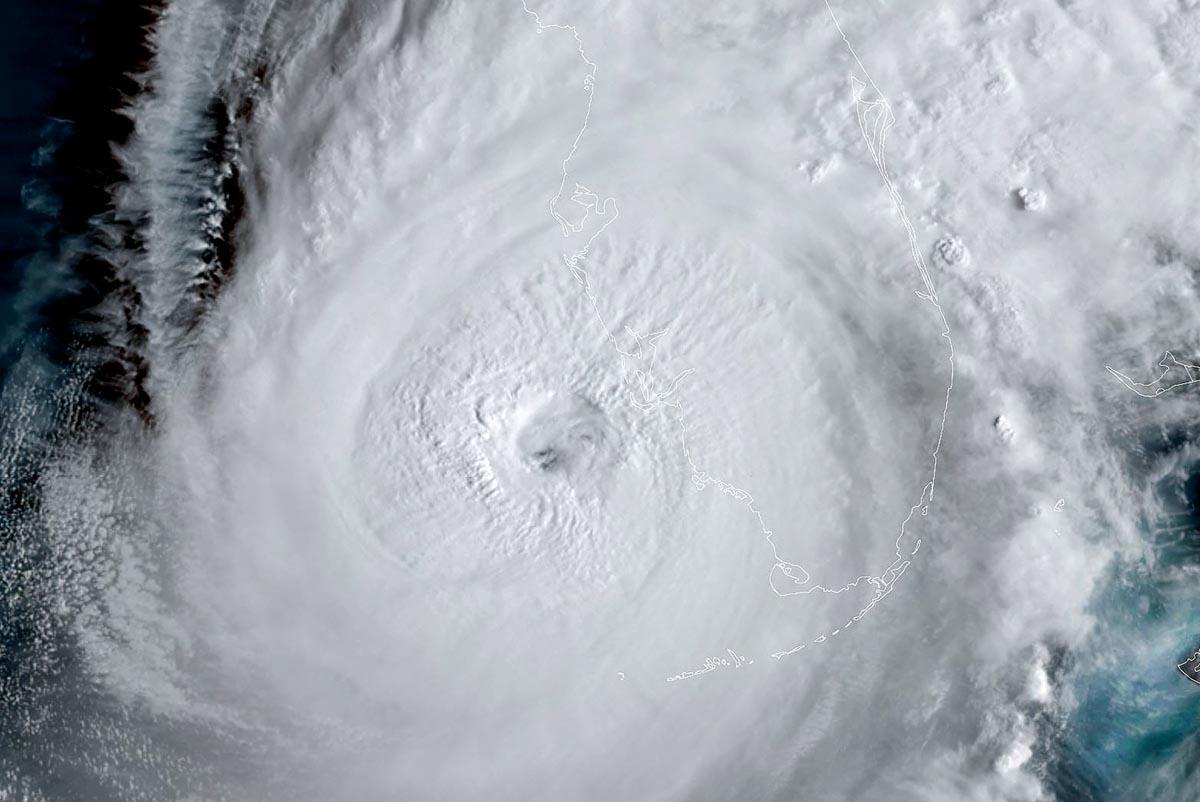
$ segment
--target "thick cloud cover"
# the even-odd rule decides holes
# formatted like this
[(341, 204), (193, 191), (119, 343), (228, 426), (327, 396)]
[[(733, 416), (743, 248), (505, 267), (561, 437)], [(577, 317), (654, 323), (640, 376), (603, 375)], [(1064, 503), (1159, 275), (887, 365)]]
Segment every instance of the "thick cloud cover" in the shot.
[[(1200, 17), (1169, 4), (919, 3), (575, 2), (299, 2), (240, 6), (205, 0), (170, 5), (157, 31), (153, 91), (132, 107), (139, 133), (122, 156), (141, 168), (127, 197), (159, 222), (142, 287), (150, 313), (154, 431), (105, 431), (65, 449), (41, 474), (58, 612), (78, 644), (88, 742), (51, 745), (115, 797), (275, 799), (1037, 799), (1049, 795), (1047, 731), (1069, 719), (1076, 668), (1094, 648), (1092, 603), (1113, 561), (1143, 553), (1136, 524), (1158, 508), (1124, 457), (1139, 429), (1186, 415), (1182, 399), (1143, 402), (1103, 370), (1106, 364), (1146, 382), (1161, 348), (1190, 343), (1195, 321), (1191, 183), (1194, 74), (1187, 38)], [(248, 197), (233, 276), (199, 330), (174, 331), (179, 277), (169, 269), (188, 230), (162, 175), (192, 105), (214, 85), (253, 94), (240, 160)]]

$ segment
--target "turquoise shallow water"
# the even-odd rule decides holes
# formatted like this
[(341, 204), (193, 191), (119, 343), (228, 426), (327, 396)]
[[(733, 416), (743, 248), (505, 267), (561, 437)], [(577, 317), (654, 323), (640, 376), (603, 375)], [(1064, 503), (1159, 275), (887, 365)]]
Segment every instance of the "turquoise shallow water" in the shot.
[[(1164, 515), (1145, 524), (1148, 559), (1115, 564), (1092, 604), (1097, 627), (1087, 649), (1071, 659), (1068, 687), (1075, 702), (1066, 718), (1043, 722), (1051, 749), (1045, 768), (1049, 784), (1060, 800), (1193, 799), (1200, 795), (1200, 739), (1200, 687), (1186, 680), (1175, 666), (1200, 647), (1200, 621), (1195, 600), (1200, 589), (1200, 463), (1177, 469), (1149, 489), (1163, 502)], [(1197, 432), (1185, 431), (1154, 437), (1146, 449), (1151, 459), (1187, 448)]]

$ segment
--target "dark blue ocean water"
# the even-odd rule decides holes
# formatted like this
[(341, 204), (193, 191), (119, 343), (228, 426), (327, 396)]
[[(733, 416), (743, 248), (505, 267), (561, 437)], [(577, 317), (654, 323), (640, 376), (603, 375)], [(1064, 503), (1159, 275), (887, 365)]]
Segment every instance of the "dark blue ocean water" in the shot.
[(15, 307), (25, 271), (33, 269), (30, 259), (48, 246), (58, 202), (53, 198), (54, 187), (62, 178), (55, 175), (52, 153), (53, 144), (67, 135), (72, 122), (62, 115), (68, 111), (73, 81), (92, 52), (89, 31), (100, 0), (11, 0), (0, 4), (0, 73), (5, 76), (3, 103), (0, 107), (0, 329), (5, 358), (12, 359), (11, 345), (33, 321)]

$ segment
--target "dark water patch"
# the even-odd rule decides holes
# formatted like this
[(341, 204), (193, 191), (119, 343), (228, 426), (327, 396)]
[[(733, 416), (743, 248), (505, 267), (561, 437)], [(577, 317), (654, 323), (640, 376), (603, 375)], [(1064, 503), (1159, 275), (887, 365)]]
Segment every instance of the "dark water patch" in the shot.
[[(54, 131), (41, 150), (45, 155), (26, 195), (28, 211), (42, 210), (39, 250), (21, 260), (21, 287), (11, 296), (23, 343), (36, 334), (38, 348), (55, 364), (87, 369), (86, 401), (98, 411), (131, 410), (147, 425), (154, 424), (151, 372), (156, 370), (148, 348), (150, 319), (164, 321), (153, 332), (163, 349), (186, 347), (185, 339), (198, 328), (234, 272), (240, 224), (246, 208), (240, 153), (243, 126), (253, 113), (255, 99), (268, 71), (263, 63), (251, 74), (222, 84), (214, 78), (210, 91), (202, 79), (189, 88), (194, 111), (164, 124), (171, 130), (150, 132), (158, 149), (150, 158), (165, 160), (160, 166), (128, 176), (128, 147), (134, 130), (129, 111), (139, 96), (152, 99), (157, 91), (150, 68), (154, 54), (149, 36), (163, 8), (158, 4), (97, 8), (86, 28), (89, 45), (82, 68), (67, 75), (67, 87), (53, 105)], [(155, 290), (156, 305), (171, 304), (165, 309), (147, 310), (142, 288), (146, 281), (162, 282), (166, 276), (168, 296)], [(144, 196), (156, 196), (150, 181), (164, 182), (170, 208), (148, 208)], [(148, 240), (152, 225), (169, 228), (180, 246)], [(17, 349), (0, 361), (10, 365)]]
[(0, 731), (9, 739), (37, 725), (40, 708), (30, 696), (43, 687), (70, 661), (69, 642), (50, 606), (47, 589), (52, 586), (47, 540), (39, 525), (42, 501), (38, 476), (49, 454), (71, 434), (85, 435), (91, 418), (78, 393), (85, 376), (72, 362), (72, 344), (81, 338), (81, 312), (112, 288), (103, 271), (82, 258), (93, 214), (110, 206), (107, 183), (117, 177), (110, 139), (128, 137), (131, 123), (116, 113), (122, 94), (133, 89), (125, 76), (149, 58), (145, 27), (156, 19), (156, 7), (81, 0), (74, 2), (0, 4), (0, 60), (7, 76), (5, 105), (0, 114), (0, 216), (0, 322), (4, 327), (0, 346), (0, 524)]
[[(127, 178), (113, 148), (130, 140), (134, 124), (121, 109), (144, 88), (135, 76), (146, 72), (153, 56), (148, 35), (161, 14), (164, 3), (103, 3), (95, 0), (67, 4), (53, 3), (4, 12), (34, 25), (32, 32), (45, 38), (31, 41), (25, 48), (44, 48), (49, 54), (41, 60), (32, 52), (27, 70), (17, 72), (17, 83), (41, 101), (24, 108), (25, 119), (5, 121), (10, 132), (37, 130), (38, 144), (28, 152), (8, 151), (4, 163), (14, 166), (23, 155), (25, 168), (9, 172), (5, 220), (27, 232), (20, 248), (9, 253), (4, 272), (5, 337), (0, 362), (0, 381), (4, 380), (21, 351), (31, 345), (64, 370), (75, 364), (76, 355), (87, 351), (86, 363), (98, 371), (88, 391), (95, 401), (129, 400), (137, 409), (143, 399), (137, 388), (146, 371), (127, 356), (146, 335), (137, 322), (142, 299), (121, 277), (120, 265), (110, 255), (122, 249), (138, 249), (138, 222), (115, 218), (112, 189)], [(12, 188), (19, 183), (19, 209), (14, 206)]]
[(49, 459), (94, 434), (98, 399), (127, 394), (106, 388), (119, 382), (106, 354), (113, 319), (100, 310), (117, 309), (126, 342), (135, 346), (144, 335), (136, 323), (140, 299), (101, 255), (107, 248), (137, 246), (133, 226), (113, 224), (111, 187), (124, 178), (112, 145), (128, 140), (133, 128), (119, 108), (142, 88), (130, 75), (145, 70), (152, 54), (146, 40), (163, 4), (82, 1), (0, 4), (0, 62), (6, 67), (6, 100), (0, 124), (0, 327), (0, 584), (0, 796), (11, 791), (32, 799), (105, 799), (100, 789), (91, 797), (82, 785), (71, 794), (52, 793), (52, 765), (47, 749), (30, 747), (52, 729), (79, 724), (83, 708), (61, 708), (57, 703), (81, 674), (82, 658), (55, 590), (62, 579), (45, 522), (42, 474)]

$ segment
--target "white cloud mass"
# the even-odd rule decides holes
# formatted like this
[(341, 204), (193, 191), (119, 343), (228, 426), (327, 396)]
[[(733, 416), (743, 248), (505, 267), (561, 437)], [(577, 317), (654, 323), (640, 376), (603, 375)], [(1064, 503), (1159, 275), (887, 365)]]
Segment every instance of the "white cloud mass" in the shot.
[[(89, 712), (78, 739), (53, 748), (114, 798), (292, 800), (1035, 800), (1055, 797), (1054, 759), (1098, 650), (1096, 601), (1120, 565), (1151, 560), (1144, 524), (1165, 510), (1152, 485), (1190, 469), (1185, 455), (1147, 474), (1137, 439), (1188, 418), (1186, 387), (1158, 399), (1138, 398), (1104, 368), (1149, 383), (1166, 347), (1190, 360), (1197, 327), (1196, 58), (1200, 11), (1172, 2), (866, 2), (531, 0), (473, 1), (171, 2), (157, 27), (147, 92), (131, 103), (137, 134), (119, 151), (133, 178), (117, 200), (154, 221), (134, 279), (145, 302), (155, 427), (119, 421), (61, 447), (39, 476), (56, 620), (68, 622)], [(179, 268), (195, 221), (170, 177), (201, 100), (217, 90), (245, 100), (238, 163), (246, 197), (233, 272), (200, 325), (184, 327), (172, 315), (191, 275)], [(1196, 635), (1180, 627), (1159, 661), (1167, 672)], [(868, 146), (892, 113), (877, 165)]]

